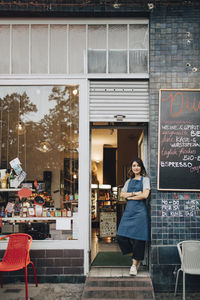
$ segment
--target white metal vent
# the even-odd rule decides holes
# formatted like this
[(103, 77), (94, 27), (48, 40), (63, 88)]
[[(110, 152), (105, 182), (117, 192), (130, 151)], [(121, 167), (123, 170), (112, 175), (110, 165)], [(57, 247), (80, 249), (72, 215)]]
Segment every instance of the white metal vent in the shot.
[(149, 122), (149, 102), (148, 81), (90, 81), (90, 108), (89, 106), (90, 113), (90, 121), (114, 122), (122, 120), (126, 122)]

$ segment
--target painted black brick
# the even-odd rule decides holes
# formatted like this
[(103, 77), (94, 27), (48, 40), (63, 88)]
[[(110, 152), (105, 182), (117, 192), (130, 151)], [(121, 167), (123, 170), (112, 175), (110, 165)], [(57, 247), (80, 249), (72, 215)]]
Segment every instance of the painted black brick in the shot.
[(35, 264), (36, 272), (36, 274), (45, 275), (64, 275), (62, 274), (69, 275), (83, 275), (83, 263), (84, 265), (83, 254), (84, 254), (83, 250), (75, 249), (57, 249), (59, 250), (54, 249), (52, 250), (45, 250), (44, 255), (45, 252), (45, 258), (39, 256), (40, 252), (38, 252), (34, 253), (34, 252), (39, 250), (32, 250), (34, 259), (32, 260)]
[[(152, 278), (155, 290), (164, 291), (174, 290), (175, 280), (173, 273), (174, 269), (179, 266), (180, 262), (176, 246), (179, 241), (187, 239), (199, 239), (199, 235), (200, 219), (195, 215), (187, 217), (184, 213), (184, 208), (188, 202), (195, 201), (200, 204), (200, 193), (195, 192), (191, 193), (181, 192), (160, 192), (157, 190), (158, 128), (159, 89), (170, 88), (180, 89), (183, 88), (200, 88), (199, 58), (200, 48), (199, 38), (200, 34), (200, 2), (196, 3), (198, 7), (194, 7), (193, 2), (190, 4), (185, 2), (179, 7), (167, 5), (167, 0), (158, 6), (151, 12), (150, 17), (150, 77), (149, 81), (150, 93), (150, 122), (149, 126), (150, 140), (150, 174), (152, 187), (151, 198), (151, 265)], [(181, 213), (180, 217), (169, 216), (162, 217), (162, 200), (170, 202), (178, 200)], [(195, 283), (192, 287), (191, 281), (195, 279), (188, 276), (187, 288), (195, 288)], [(189, 45), (186, 43), (187, 37), (186, 32), (190, 32), (192, 41)], [(198, 68), (198, 72), (191, 72), (194, 66)], [(186, 67), (188, 61), (192, 67)]]
[(75, 249), (77, 250), (65, 249), (63, 254), (64, 254), (64, 257), (83, 257), (84, 253), (84, 252), (83, 250)]
[[(35, 267), (37, 277), (39, 282), (84, 282), (85, 275), (83, 275), (84, 271), (83, 264), (84, 266), (84, 261), (83, 257), (84, 251), (77, 249), (56, 249), (52, 250), (31, 250), (30, 255)], [(24, 281), (24, 270), (20, 270), (13, 272), (7, 272), (3, 273), (3, 283), (15, 282), (19, 282)], [(34, 282), (34, 279), (32, 267), (29, 264), (28, 269), (28, 274), (29, 282)], [(3, 257), (5, 250), (0, 250), (0, 257)], [(72, 278), (75, 276), (76, 278)]]

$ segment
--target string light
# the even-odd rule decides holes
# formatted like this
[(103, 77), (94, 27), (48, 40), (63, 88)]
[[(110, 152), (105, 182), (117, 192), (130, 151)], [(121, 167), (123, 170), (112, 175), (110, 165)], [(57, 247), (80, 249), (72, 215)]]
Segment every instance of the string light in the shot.
[(78, 90), (76, 89), (73, 90), (73, 95), (77, 95), (78, 94)]
[(23, 135), (25, 132), (25, 124), (21, 121), (19, 121), (16, 126), (16, 130), (18, 135)]
[(38, 150), (44, 153), (51, 151), (51, 146), (49, 142), (41, 142), (40, 145), (41, 146), (37, 148)]

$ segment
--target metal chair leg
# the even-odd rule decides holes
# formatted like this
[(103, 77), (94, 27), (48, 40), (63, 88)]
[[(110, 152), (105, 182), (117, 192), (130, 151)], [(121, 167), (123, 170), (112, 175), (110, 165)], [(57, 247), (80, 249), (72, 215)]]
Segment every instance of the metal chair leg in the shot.
[(0, 280), (1, 288), (3, 288), (2, 273), (1, 271), (0, 273)]
[(183, 272), (183, 300), (185, 300), (185, 272)]
[(34, 275), (35, 282), (36, 288), (38, 285), (36, 274), (34, 265), (32, 261), (29, 263), (31, 263)]
[(179, 276), (179, 272), (182, 270), (180, 268), (177, 272), (176, 280), (175, 289), (174, 296), (176, 296), (177, 289)]
[(28, 289), (27, 276), (27, 265), (25, 268), (25, 290), (26, 300), (28, 300)]

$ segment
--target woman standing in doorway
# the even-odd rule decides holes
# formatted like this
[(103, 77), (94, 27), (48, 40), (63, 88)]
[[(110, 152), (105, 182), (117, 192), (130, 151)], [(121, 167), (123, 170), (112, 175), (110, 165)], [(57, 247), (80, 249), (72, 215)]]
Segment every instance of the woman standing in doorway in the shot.
[(149, 240), (149, 230), (148, 213), (146, 203), (146, 199), (148, 198), (150, 191), (150, 180), (146, 175), (146, 171), (143, 163), (140, 158), (137, 158), (132, 161), (131, 168), (129, 173), (130, 177), (125, 183), (124, 187), (122, 189), (120, 196), (127, 199), (127, 202), (125, 210), (118, 228), (117, 237), (120, 248), (123, 254), (132, 253), (132, 265), (130, 269), (130, 275), (137, 275), (137, 271), (139, 267), (140, 262), (144, 259), (145, 246), (145, 242)]

